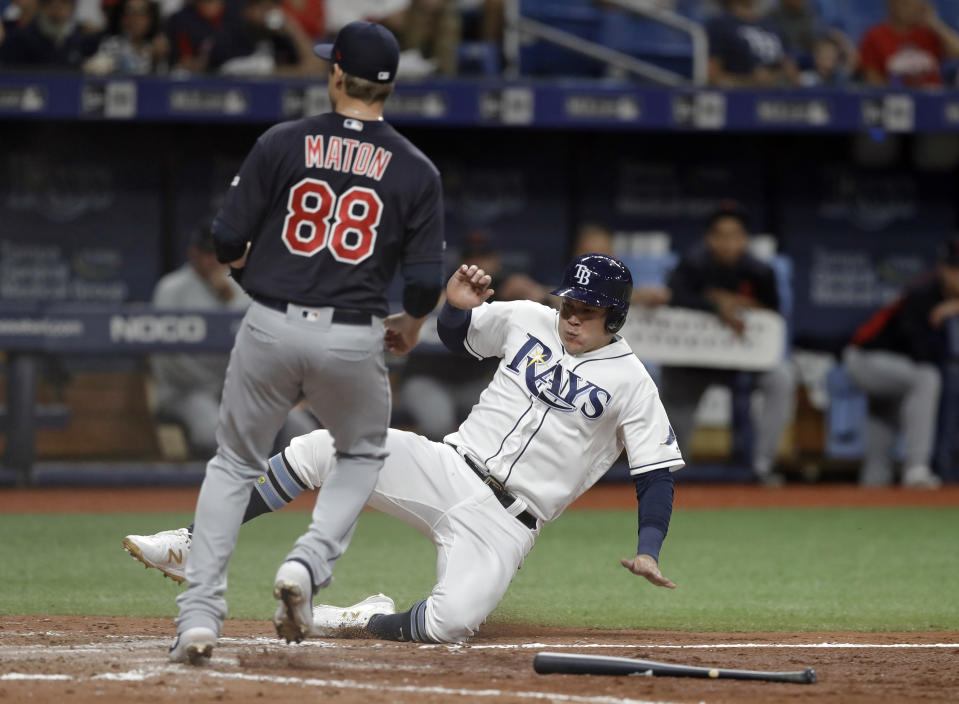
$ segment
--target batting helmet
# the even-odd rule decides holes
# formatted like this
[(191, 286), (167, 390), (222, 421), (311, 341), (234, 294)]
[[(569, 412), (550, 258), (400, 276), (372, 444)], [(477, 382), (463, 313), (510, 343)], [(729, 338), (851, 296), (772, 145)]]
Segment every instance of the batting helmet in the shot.
[(611, 333), (619, 331), (625, 322), (632, 293), (632, 279), (629, 269), (620, 261), (610, 255), (591, 253), (579, 256), (570, 263), (565, 270), (561, 286), (552, 291), (553, 295), (569, 298), (591, 305), (608, 309), (605, 325), (606, 330)]

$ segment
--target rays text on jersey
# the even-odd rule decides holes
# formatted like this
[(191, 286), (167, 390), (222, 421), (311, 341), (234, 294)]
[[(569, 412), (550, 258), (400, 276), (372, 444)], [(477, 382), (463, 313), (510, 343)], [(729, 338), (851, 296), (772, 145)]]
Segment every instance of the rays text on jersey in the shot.
[(319, 168), (368, 177), (379, 182), (385, 173), (392, 157), (392, 152), (368, 142), (336, 136), (309, 135), (305, 136), (305, 167), (310, 168)]
[[(558, 411), (569, 413), (579, 410), (584, 417), (594, 421), (602, 415), (612, 395), (604, 389), (556, 363), (540, 372), (540, 364), (546, 366), (554, 353), (543, 342), (527, 332), (527, 341), (520, 349), (506, 368), (509, 372), (519, 375), (522, 367), (526, 386), (530, 393), (541, 402)], [(575, 403), (583, 396), (581, 404)]]

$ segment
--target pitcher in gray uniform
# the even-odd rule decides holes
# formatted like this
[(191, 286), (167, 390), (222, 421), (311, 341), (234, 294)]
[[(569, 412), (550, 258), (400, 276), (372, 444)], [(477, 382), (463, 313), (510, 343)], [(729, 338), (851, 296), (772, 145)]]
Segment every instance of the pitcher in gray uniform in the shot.
[[(189, 589), (179, 597), (178, 636), (170, 650), (171, 661), (201, 664), (210, 658), (226, 614), (226, 570), (247, 506), (252, 482), (263, 473), (270, 445), (286, 414), (302, 395), (334, 439), (336, 463), (318, 496), (311, 525), (277, 572), (273, 595), (280, 601), (274, 621), (279, 635), (297, 641), (310, 629), (312, 594), (330, 582), (334, 565), (349, 543), (359, 512), (371, 494), (387, 452), (385, 445), (391, 400), (383, 347), (403, 355), (416, 344), (422, 322), (437, 302), (442, 285), (443, 211), (439, 173), (430, 160), (382, 119), (382, 108), (393, 86), (398, 60), (398, 43), (389, 31), (375, 23), (357, 22), (343, 27), (332, 46), (316, 46), (317, 54), (330, 61), (329, 90), (334, 112), (274, 126), (259, 138), (234, 179), (213, 227), (219, 261), (230, 264), (235, 276), (253, 299), (231, 352), (219, 417), (216, 456), (209, 462), (198, 500), (186, 573)], [(405, 281), (402, 312), (389, 316), (385, 292), (399, 264)]]

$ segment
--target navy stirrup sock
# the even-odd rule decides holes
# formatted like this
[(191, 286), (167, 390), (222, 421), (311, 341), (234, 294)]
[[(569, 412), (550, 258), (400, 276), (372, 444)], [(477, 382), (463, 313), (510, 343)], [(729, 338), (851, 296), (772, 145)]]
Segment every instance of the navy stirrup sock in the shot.
[(424, 630), (426, 599), (416, 603), (409, 611), (395, 614), (375, 614), (366, 625), (366, 629), (381, 639), (409, 642), (433, 642), (426, 634)]
[[(308, 488), (290, 468), (282, 452), (270, 458), (268, 470), (265, 474), (258, 477), (255, 481), (243, 519), (243, 523), (247, 522), (260, 515), (281, 509)], [(194, 527), (192, 522), (187, 531), (192, 535)]]

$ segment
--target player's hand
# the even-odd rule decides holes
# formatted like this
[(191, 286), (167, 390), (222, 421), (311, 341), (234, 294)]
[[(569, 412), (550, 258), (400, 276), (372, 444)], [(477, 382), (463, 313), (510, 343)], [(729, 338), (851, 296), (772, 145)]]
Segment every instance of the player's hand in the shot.
[(621, 558), (621, 565), (635, 574), (644, 577), (651, 583), (655, 585), (675, 589), (676, 585), (667, 578), (663, 576), (655, 560), (650, 555), (640, 554), (631, 559), (627, 558)]
[(959, 300), (953, 299), (947, 299), (936, 305), (929, 313), (929, 319), (930, 325), (934, 328), (940, 328), (946, 320), (951, 317), (959, 314)]
[(426, 318), (414, 318), (404, 311), (384, 318), (385, 336), (384, 341), (386, 350), (394, 354), (403, 355), (411, 351), (418, 344), (420, 330)]
[(728, 298), (722, 298), (717, 301), (717, 314), (720, 320), (734, 331), (738, 335), (743, 335), (745, 331), (745, 323), (741, 316), (742, 308), (734, 299)]
[(488, 287), (491, 282), (491, 277), (483, 270), (474, 265), (462, 264), (448, 281), (446, 289), (447, 300), (453, 307), (465, 310), (475, 308), (487, 300), (495, 292)]
[(245, 251), (243, 255), (239, 259), (229, 262), (229, 267), (237, 269), (243, 269), (247, 262), (252, 243), (253, 242), (247, 242)]

